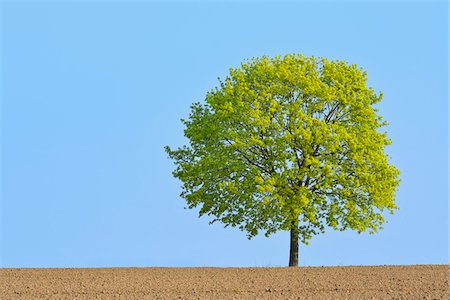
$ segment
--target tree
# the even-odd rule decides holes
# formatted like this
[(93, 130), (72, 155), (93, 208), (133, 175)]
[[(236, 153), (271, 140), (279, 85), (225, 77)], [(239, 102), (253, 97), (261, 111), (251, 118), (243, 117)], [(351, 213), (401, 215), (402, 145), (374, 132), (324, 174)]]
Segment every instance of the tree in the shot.
[(374, 233), (381, 229), (384, 222), (383, 213), (386, 209), (392, 214), (397, 207), (395, 203), (395, 193), (399, 184), (399, 171), (388, 162), (388, 155), (384, 153), (385, 146), (391, 143), (385, 132), (380, 132), (379, 128), (386, 125), (374, 106), (382, 99), (382, 93), (378, 94), (371, 88), (366, 86), (367, 74), (359, 67), (342, 62), (293, 54), (283, 56), (254, 58), (241, 64), (240, 68), (232, 69), (224, 80), (219, 79), (220, 85), (207, 93), (205, 102), (192, 104), (189, 118), (181, 121), (185, 124), (184, 134), (189, 139), (190, 145), (173, 150), (166, 146), (166, 151), (177, 167), (172, 174), (183, 183), (182, 197), (186, 200), (189, 208), (200, 206), (199, 215), (212, 215), (212, 223), (219, 221), (247, 232), (248, 239), (263, 231), (267, 236), (279, 230), (290, 230), (290, 253), (289, 266), (298, 266), (298, 242), (308, 243), (312, 236), (324, 232), (327, 227), (341, 230), (350, 229)]

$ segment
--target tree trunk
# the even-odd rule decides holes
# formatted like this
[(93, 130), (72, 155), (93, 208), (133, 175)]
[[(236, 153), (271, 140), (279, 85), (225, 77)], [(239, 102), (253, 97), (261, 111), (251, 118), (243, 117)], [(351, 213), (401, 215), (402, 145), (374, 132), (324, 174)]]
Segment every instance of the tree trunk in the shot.
[(291, 224), (290, 235), (290, 252), (289, 267), (298, 267), (298, 234), (299, 236), (298, 222), (294, 221), (293, 220)]

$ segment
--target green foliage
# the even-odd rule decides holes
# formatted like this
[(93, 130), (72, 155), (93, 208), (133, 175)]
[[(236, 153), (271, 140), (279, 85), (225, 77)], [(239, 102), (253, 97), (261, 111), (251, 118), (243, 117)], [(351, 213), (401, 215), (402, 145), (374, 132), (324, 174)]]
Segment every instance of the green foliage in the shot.
[(397, 207), (395, 203), (395, 193), (399, 183), (399, 171), (389, 163), (383, 148), (391, 143), (385, 132), (380, 132), (379, 128), (386, 125), (373, 106), (382, 99), (382, 94), (376, 94), (372, 88), (366, 86), (367, 77), (366, 72), (356, 66), (340, 61), (330, 61), (326, 59), (291, 54), (283, 56), (254, 58), (241, 64), (241, 68), (231, 69), (227, 77), (220, 81), (220, 86), (207, 93), (205, 103), (193, 103), (188, 120), (182, 120), (185, 126), (184, 133), (191, 143), (176, 150), (165, 147), (169, 156), (177, 164), (173, 175), (184, 183), (181, 196), (187, 201), (189, 208), (200, 207), (200, 216), (206, 214), (213, 217), (212, 222), (219, 221), (247, 232), (249, 239), (262, 230), (267, 236), (279, 230), (289, 230), (294, 221), (299, 227), (299, 237), (305, 244), (313, 235), (323, 232), (327, 226), (339, 230), (352, 229), (362, 232), (367, 230), (372, 233), (380, 229), (384, 221), (382, 213), (385, 209), (392, 213)]

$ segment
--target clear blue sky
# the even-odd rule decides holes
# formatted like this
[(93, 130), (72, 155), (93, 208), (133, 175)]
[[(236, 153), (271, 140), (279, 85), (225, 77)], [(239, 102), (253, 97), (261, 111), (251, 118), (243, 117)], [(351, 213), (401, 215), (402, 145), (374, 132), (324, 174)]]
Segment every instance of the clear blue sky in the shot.
[(164, 145), (179, 146), (185, 142), (180, 118), (188, 116), (190, 102), (203, 100), (206, 92), (218, 84), (217, 77), (225, 76), (229, 67), (237, 67), (242, 60), (253, 56), (283, 54), (293, 52), (343, 60), (360, 65), (368, 71), (370, 85), (386, 94), (379, 111), (391, 123), (387, 129), (394, 144), (387, 149), (393, 162), (401, 171), (402, 182), (398, 195), (399, 211), (388, 219), (385, 229), (376, 235), (329, 231), (313, 239), (310, 245), (300, 247), (300, 265), (360, 265), (448, 263), (448, 138), (447, 119), (448, 109), (447, 6), (445, 2), (347, 3), (228, 3), (214, 4), (205, 2), (191, 3), (111, 2), (10, 2), (2, 3), (1, 91), (2, 105), (1, 267), (191, 266), (285, 266), (288, 261), (289, 243), (287, 231), (267, 238), (261, 236), (249, 241), (242, 232), (218, 224), (208, 225), (209, 218), (197, 218), (197, 211), (183, 209), (184, 203), (180, 196), (180, 184), (171, 174), (173, 166), (163, 150)]

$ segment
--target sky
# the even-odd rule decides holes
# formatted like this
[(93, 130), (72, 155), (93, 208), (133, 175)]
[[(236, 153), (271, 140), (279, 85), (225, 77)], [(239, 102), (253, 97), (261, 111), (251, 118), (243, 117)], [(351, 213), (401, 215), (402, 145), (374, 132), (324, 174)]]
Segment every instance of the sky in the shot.
[(174, 166), (162, 148), (166, 145), (176, 147), (186, 143), (180, 118), (188, 117), (190, 103), (204, 100), (206, 92), (218, 85), (217, 78), (226, 76), (228, 69), (251, 57), (291, 53), (319, 56), (358, 64), (368, 72), (370, 86), (384, 93), (384, 99), (378, 106), (380, 113), (390, 124), (386, 129), (393, 143), (387, 150), (393, 164), (401, 171), (401, 184), (397, 194), (398, 211), (393, 215), (386, 215), (388, 222), (378, 234), (329, 231), (312, 239), (309, 245), (300, 245), (299, 256), (300, 266), (439, 264), (448, 263), (448, 56), (448, 8), (446, 2), (339, 2), (288, 2), (242, 3), (113, 1), (31, 2), (4, 1), (1, 5), (1, 212), (0, 267), (64, 267), (167, 266), (265, 267), (287, 265), (289, 257), (289, 233), (280, 232), (267, 238), (262, 235), (250, 240), (238, 229), (225, 228), (219, 223), (210, 226), (208, 217), (198, 218), (198, 210), (184, 209), (185, 203), (180, 196), (180, 182), (171, 175)]

